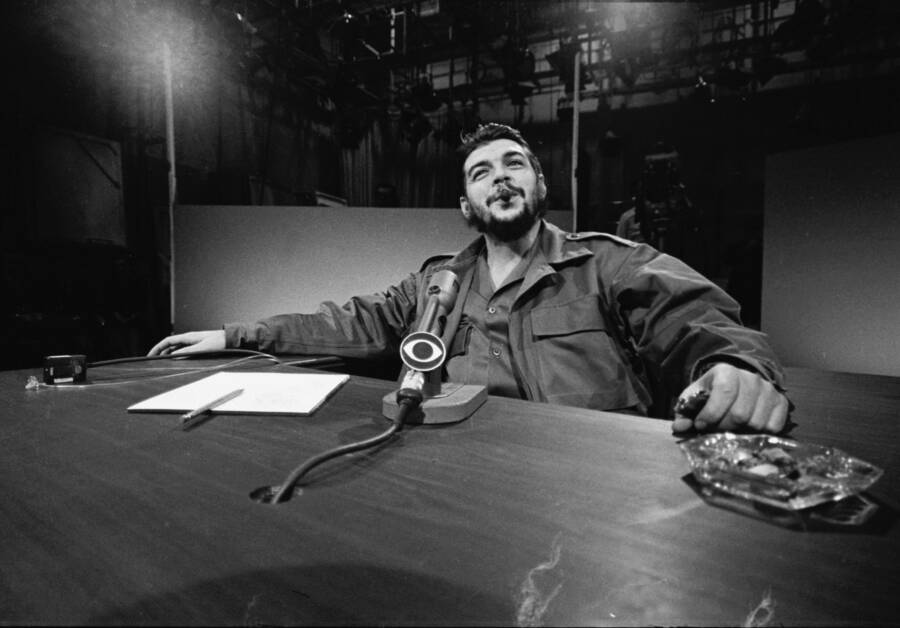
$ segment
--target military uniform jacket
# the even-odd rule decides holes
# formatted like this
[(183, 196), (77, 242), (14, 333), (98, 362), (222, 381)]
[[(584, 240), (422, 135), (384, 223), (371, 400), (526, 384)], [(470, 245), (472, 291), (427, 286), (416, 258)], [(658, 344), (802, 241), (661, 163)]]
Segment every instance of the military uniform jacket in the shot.
[[(670, 415), (673, 397), (715, 362), (725, 361), (757, 372), (783, 390), (783, 373), (763, 333), (741, 326), (738, 303), (716, 285), (680, 261), (649, 246), (600, 233), (567, 233), (544, 221), (538, 237), (536, 256), (525, 276), (510, 312), (509, 341), (513, 371), (527, 399), (606, 410), (630, 410), (661, 416)], [(314, 314), (282, 314), (250, 324), (225, 325), (227, 347), (256, 348), (273, 353), (328, 354), (351, 358), (381, 358), (397, 354), (402, 337), (418, 327), (418, 316), (425, 310), (426, 288), (433, 273), (447, 268), (458, 275), (461, 288), (453, 310), (448, 315), (443, 335), (450, 357), (465, 349), (465, 334), (458, 334), (462, 308), (484, 240), (480, 237), (459, 254), (429, 259), (421, 269), (380, 294), (355, 297), (342, 306), (325, 301)]]

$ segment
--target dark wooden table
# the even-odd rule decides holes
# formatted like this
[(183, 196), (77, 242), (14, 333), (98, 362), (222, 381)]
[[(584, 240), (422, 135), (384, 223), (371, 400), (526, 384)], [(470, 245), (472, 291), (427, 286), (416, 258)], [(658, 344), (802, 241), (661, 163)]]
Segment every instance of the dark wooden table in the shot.
[[(392, 383), (355, 377), (311, 417), (220, 415), (189, 432), (179, 430), (176, 415), (126, 413), (129, 404), (208, 374), (206, 370), (160, 380), (159, 374), (199, 368), (204, 362), (181, 360), (91, 369), (87, 388), (25, 390), (26, 378), (38, 370), (0, 372), (3, 407), (0, 413), (0, 533), (0, 622), (16, 624), (158, 624), (740, 625), (752, 620), (776, 625), (895, 624), (900, 620), (900, 526), (897, 521), (900, 426), (900, 379), (790, 369), (796, 439), (839, 447), (884, 468), (884, 476), (869, 493), (883, 503), (877, 526), (851, 530), (790, 529), (705, 503), (686, 480), (689, 469), (667, 422), (493, 397), (464, 424), (408, 428), (380, 448), (331, 461), (313, 471), (299, 494), (279, 506), (256, 503), (248, 495), (256, 487), (277, 484), (303, 459), (340, 444), (371, 436), (385, 429), (380, 400)], [(248, 362), (241, 370), (274, 367)]]

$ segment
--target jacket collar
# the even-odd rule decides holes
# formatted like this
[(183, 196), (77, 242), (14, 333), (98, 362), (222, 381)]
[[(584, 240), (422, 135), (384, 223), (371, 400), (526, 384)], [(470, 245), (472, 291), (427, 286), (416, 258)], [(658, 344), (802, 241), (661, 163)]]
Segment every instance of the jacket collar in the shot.
[(542, 228), (539, 235), (541, 248), (547, 262), (554, 268), (574, 260), (593, 255), (593, 252), (582, 244), (570, 234), (552, 224), (542, 220)]
[[(532, 267), (547, 264), (554, 268), (574, 260), (593, 255), (593, 253), (561, 229), (541, 218), (541, 228), (538, 233), (536, 259)], [(448, 260), (439, 266), (439, 269), (449, 269), (457, 272), (464, 271), (474, 265), (485, 246), (484, 237), (480, 236), (465, 248)]]
[[(518, 292), (517, 298), (526, 292), (539, 281), (545, 277), (556, 273), (558, 268), (572, 261), (586, 257), (593, 256), (593, 252), (561, 229), (541, 218), (541, 225), (536, 244), (535, 257), (526, 274)], [(480, 236), (471, 243), (467, 247), (439, 266), (436, 270), (451, 270), (461, 277), (472, 272), (478, 258), (485, 246), (484, 237)]]

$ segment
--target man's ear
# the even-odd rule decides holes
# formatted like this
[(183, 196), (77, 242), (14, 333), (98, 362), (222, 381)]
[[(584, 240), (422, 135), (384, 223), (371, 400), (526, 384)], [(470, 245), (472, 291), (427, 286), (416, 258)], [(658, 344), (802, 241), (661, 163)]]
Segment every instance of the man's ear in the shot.
[(543, 174), (539, 174), (536, 189), (537, 200), (542, 201), (546, 198), (547, 192), (547, 187), (544, 178)]
[(465, 219), (468, 220), (470, 216), (471, 212), (471, 208), (465, 196), (460, 196), (459, 199), (460, 204), (460, 208)]

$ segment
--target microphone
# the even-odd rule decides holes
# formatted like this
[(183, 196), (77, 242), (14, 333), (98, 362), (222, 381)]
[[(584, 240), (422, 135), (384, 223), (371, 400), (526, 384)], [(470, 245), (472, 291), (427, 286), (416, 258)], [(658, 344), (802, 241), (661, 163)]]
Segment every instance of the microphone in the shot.
[(442, 327), (446, 320), (447, 315), (454, 305), (459, 291), (459, 283), (457, 275), (449, 270), (443, 270), (434, 274), (426, 291), (427, 299), (425, 312), (420, 323), (419, 330), (437, 332), (438, 324)]
[(412, 370), (427, 372), (435, 370), (443, 364), (446, 358), (446, 348), (441, 338), (448, 313), (453, 309), (459, 289), (459, 283), (456, 274), (447, 269), (434, 274), (426, 290), (426, 307), (417, 329), (405, 337), (400, 346), (400, 356), (405, 365)]
[(415, 330), (404, 338), (400, 345), (400, 357), (408, 369), (398, 392), (383, 397), (383, 415), (394, 420), (398, 415), (401, 402), (413, 398), (421, 399), (417, 412), (405, 420), (409, 423), (444, 423), (461, 421), (470, 415), (487, 400), (485, 386), (452, 384), (441, 382), (441, 367), (447, 359), (446, 348), (442, 338), (448, 314), (454, 307), (459, 290), (459, 280), (455, 273), (444, 269), (433, 275), (426, 289), (426, 300), (425, 309)]

